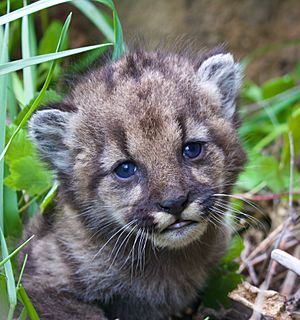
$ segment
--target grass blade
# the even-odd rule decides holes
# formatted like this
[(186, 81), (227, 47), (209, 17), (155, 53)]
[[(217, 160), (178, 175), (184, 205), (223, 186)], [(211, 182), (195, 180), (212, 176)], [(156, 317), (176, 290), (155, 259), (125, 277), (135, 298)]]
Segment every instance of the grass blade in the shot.
[(21, 284), (21, 280), (24, 272), (28, 257), (28, 254), (26, 254), (23, 262), (21, 270), (17, 284), (17, 289), (19, 288)]
[[(32, 66), (30, 67), (23, 68), (24, 93), (25, 91), (25, 104), (27, 104), (33, 99), (35, 91), (35, 82), (33, 68)], [(30, 37), (31, 39), (30, 33), (30, 29), (32, 33), (32, 29), (29, 28), (29, 19), (28, 15), (27, 15), (22, 18), (22, 43), (21, 41), (22, 47), (22, 59), (26, 59), (30, 58), (31, 54), (31, 50), (30, 48), (31, 44)], [(25, 4), (26, 6), (26, 0), (25, 2), (24, 0)]]
[(70, 0), (42, 0), (35, 2), (27, 6), (14, 11), (1, 17), (0, 18), (0, 25), (2, 25), (10, 22), (16, 20), (25, 16), (44, 9), (53, 6), (67, 2), (72, 1)]
[[(11, 263), (10, 259), (11, 258), (7, 259), (8, 255), (9, 257), (6, 243), (3, 232), (2, 231), (0, 227), (1, 248), (2, 256), (5, 261), (4, 263), (4, 267), (6, 277), (7, 289), (10, 306), (9, 310), (8, 319), (13, 319), (13, 315), (17, 302), (17, 296), (14, 277)], [(3, 263), (0, 263), (0, 266), (3, 265)]]
[[(14, 132), (4, 149), (1, 155), (0, 160), (3, 159), (4, 156), (14, 138), (20, 130), (25, 124), (39, 104), (50, 83), (54, 69), (56, 64), (55, 61), (53, 61), (50, 68), (46, 78), (46, 80), (39, 94), (27, 112), (24, 116), (17, 128)], [(70, 13), (66, 20), (61, 33), (57, 46), (57, 52), (61, 47), (62, 43), (63, 43), (67, 33), (67, 31), (71, 21), (71, 15)]]
[(6, 279), (5, 275), (4, 275), (0, 273), (0, 319), (7, 319), (7, 317), (9, 309), (9, 304), (8, 300), (7, 291)]
[[(57, 61), (53, 61), (50, 68), (48, 73), (44, 84), (39, 94), (32, 104), (31, 106), (23, 118), (11, 137), (1, 154), (0, 159), (4, 159), (3, 158), (11, 143), (17, 134), (20, 130), (26, 123), (41, 101), (43, 96), (45, 93), (51, 81), (51, 80), (54, 70)], [(63, 43), (70, 23), (71, 17), (71, 13), (66, 20), (59, 39), (57, 47), (57, 52), (60, 48)], [(107, 45), (108, 44), (105, 44), (101, 45), (96, 45), (97, 48), (102, 47)], [(82, 49), (84, 48), (78, 48), (80, 49), (75, 49), (77, 50)], [(59, 54), (59, 52), (56, 53)]]
[(33, 235), (23, 243), (16, 249), (11, 253), (4, 258), (0, 263), (0, 267), (2, 266), (8, 261), (22, 249), (27, 243), (33, 239), (34, 235)]
[(90, 19), (93, 24), (99, 29), (108, 40), (109, 41), (113, 42), (114, 40), (114, 33), (113, 29), (110, 25), (106, 20), (101, 12), (91, 1), (87, 0), (75, 0), (73, 3), (86, 17)]
[(26, 59), (22, 59), (3, 64), (0, 65), (0, 75), (2, 75), (15, 71), (20, 70), (26, 67), (33, 65), (39, 64), (45, 62), (56, 60), (61, 58), (77, 54), (95, 49), (106, 47), (112, 45), (112, 43), (104, 43), (106, 44), (95, 45), (72, 49), (67, 50), (55, 53), (53, 53), (42, 55), (37, 56)]
[[(0, 25), (2, 25), (15, 20), (22, 17), (52, 6), (71, 1), (72, 0), (41, 0), (27, 6), (14, 11), (4, 16), (0, 17)], [(113, 13), (114, 27), (114, 43), (115, 45), (113, 57), (115, 59), (119, 58), (125, 50), (123, 40), (123, 34), (121, 24), (115, 7), (113, 1), (109, 0), (94, 0), (107, 6), (111, 9)]]
[(40, 208), (42, 211), (43, 212), (47, 207), (54, 199), (57, 193), (58, 188), (58, 184), (59, 185), (57, 181), (55, 181), (53, 185), (47, 194), (44, 198), (40, 206)]
[[(4, 148), (5, 144), (5, 137), (6, 115), (7, 100), (8, 84), (8, 76), (0, 76), (0, 147), (1, 153)], [(8, 49), (9, 31), (9, 24), (5, 25), (4, 33), (1, 27), (0, 33), (4, 36), (2, 37), (3, 41), (1, 47), (0, 60), (0, 64), (4, 63), (8, 61), (8, 53), (9, 47)], [(4, 168), (4, 161), (1, 157), (0, 162), (0, 229), (4, 230), (3, 229), (4, 222), (3, 221), (4, 214), (3, 210), (4, 206), (3, 195), (3, 190)], [(7, 3), (7, 13), (10, 10), (9, 5), (9, 0)]]
[(27, 318), (27, 311), (25, 307), (24, 307), (18, 319), (19, 320), (26, 320)]
[(38, 320), (40, 319), (36, 311), (27, 294), (25, 290), (21, 284), (17, 291), (18, 297), (23, 304), (31, 320)]

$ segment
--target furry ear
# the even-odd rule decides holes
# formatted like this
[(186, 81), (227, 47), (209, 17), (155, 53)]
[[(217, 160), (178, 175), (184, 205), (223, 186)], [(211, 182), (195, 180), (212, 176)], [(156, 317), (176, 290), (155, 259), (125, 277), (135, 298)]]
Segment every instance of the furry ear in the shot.
[(62, 172), (66, 173), (69, 169), (69, 151), (65, 141), (67, 126), (71, 113), (62, 111), (55, 109), (45, 109), (47, 110), (38, 111), (32, 116), (29, 122), (29, 135), (31, 139), (36, 146), (41, 156), (52, 168), (58, 172)]
[(203, 61), (199, 68), (197, 72), (198, 77), (201, 82), (210, 82), (214, 83), (217, 87), (221, 95), (223, 111), (224, 118), (231, 120), (234, 114), (235, 110), (235, 101), (239, 91), (241, 84), (242, 75), (241, 72), (241, 68), (239, 64), (234, 62), (232, 55), (228, 53), (224, 54), (217, 54), (210, 57)]

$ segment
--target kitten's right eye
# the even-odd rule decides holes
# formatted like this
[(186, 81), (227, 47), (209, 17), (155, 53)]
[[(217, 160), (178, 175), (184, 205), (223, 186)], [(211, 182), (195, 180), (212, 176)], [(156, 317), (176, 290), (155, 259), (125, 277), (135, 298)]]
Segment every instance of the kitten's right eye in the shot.
[(117, 177), (121, 179), (127, 179), (131, 178), (135, 174), (137, 170), (137, 166), (132, 162), (124, 162), (122, 163), (116, 167), (114, 171)]

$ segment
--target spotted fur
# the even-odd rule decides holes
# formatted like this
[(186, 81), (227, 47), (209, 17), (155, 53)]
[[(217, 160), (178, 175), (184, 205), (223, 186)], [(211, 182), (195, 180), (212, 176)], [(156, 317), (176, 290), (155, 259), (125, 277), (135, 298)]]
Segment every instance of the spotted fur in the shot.
[[(56, 209), (43, 217), (38, 216), (26, 232), (38, 234), (29, 248), (28, 268), (24, 276), (24, 285), (43, 319), (147, 319), (152, 320), (167, 319), (170, 315), (178, 313), (196, 297), (196, 292), (204, 283), (208, 273), (225, 251), (229, 236), (225, 222), (211, 223), (210, 215), (215, 193), (229, 192), (244, 164), (245, 158), (236, 133), (235, 102), (241, 82), (240, 68), (229, 53), (214, 52), (199, 58), (197, 63), (182, 55), (159, 52), (145, 52), (140, 50), (125, 55), (117, 61), (88, 72), (72, 89), (61, 105), (55, 105), (35, 113), (30, 122), (30, 135), (41, 156), (55, 172), (60, 183)], [(133, 161), (138, 169), (133, 178), (125, 181), (118, 178), (115, 173), (116, 166), (125, 161)], [(160, 204), (169, 199), (175, 199), (186, 196), (185, 207), (179, 217), (164, 209)], [(190, 141), (202, 142), (201, 156), (194, 160), (183, 158), (183, 146)], [(182, 220), (195, 222), (178, 230), (168, 229), (172, 224)]]

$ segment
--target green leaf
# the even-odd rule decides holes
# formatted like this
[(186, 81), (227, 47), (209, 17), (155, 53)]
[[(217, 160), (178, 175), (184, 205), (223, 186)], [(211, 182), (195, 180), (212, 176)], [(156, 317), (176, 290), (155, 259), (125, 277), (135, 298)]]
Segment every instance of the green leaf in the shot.
[(283, 77), (272, 79), (268, 81), (263, 84), (262, 89), (263, 98), (265, 99), (270, 98), (287, 90), (294, 87), (295, 86), (295, 82), (294, 78), (290, 75), (284, 75)]
[(243, 86), (241, 91), (241, 95), (242, 99), (247, 101), (247, 103), (251, 103), (259, 101), (263, 99), (262, 91), (261, 88), (254, 83), (249, 81), (246, 81)]
[(237, 235), (238, 236), (236, 236), (232, 238), (230, 243), (229, 248), (226, 255), (222, 258), (221, 262), (222, 264), (226, 264), (230, 262), (239, 257), (242, 252), (243, 248), (244, 250), (244, 245), (243, 241), (241, 237)]
[(239, 283), (241, 283), (243, 279), (242, 275), (238, 273), (239, 264), (233, 260), (239, 257), (244, 247), (242, 239), (238, 235), (231, 240), (231, 242), (228, 251), (226, 255), (221, 261), (219, 265), (212, 273), (209, 278), (206, 286), (201, 293), (201, 299), (204, 305), (211, 308), (218, 309), (222, 307), (227, 308), (231, 308), (231, 303), (228, 297), (228, 293), (235, 289)]
[(5, 178), (4, 182), (6, 185), (14, 190), (25, 190), (29, 195), (33, 196), (45, 191), (51, 187), (52, 183), (52, 176), (50, 172), (46, 170), (42, 164), (35, 157), (31, 156), (26, 156), (16, 160), (11, 163), (10, 168), (10, 175)]
[(266, 183), (270, 190), (276, 193), (283, 191), (284, 191), (284, 182), (282, 174), (279, 163), (274, 157), (270, 156), (265, 156), (260, 159), (257, 164), (257, 171), (258, 173)]
[[(22, 129), (24, 130), (20, 130), (18, 135), (16, 136), (6, 154), (5, 157), (6, 162), (10, 164), (11, 163), (23, 157), (30, 156), (34, 155), (33, 154), (33, 149), (32, 144), (28, 137), (27, 130)], [(7, 126), (6, 135), (6, 140), (9, 141), (9, 140), (12, 136), (16, 128), (16, 126), (12, 125), (8, 127)]]
[[(51, 23), (44, 34), (40, 42), (39, 41), (38, 54), (41, 55), (46, 54), (50, 52), (54, 52), (56, 50), (57, 44), (57, 35), (61, 33), (63, 26), (61, 22), (57, 20), (55, 20), (51, 22)], [(67, 38), (64, 42), (63, 46), (64, 50), (67, 46)]]
[[(4, 231), (5, 235), (8, 235), (16, 238), (19, 239), (22, 233), (22, 225), (21, 220), (19, 215), (17, 195), (15, 191), (11, 189), (6, 186), (4, 186), (4, 220), (5, 222), (4, 227)], [(5, 174), (7, 170), (5, 167)]]

